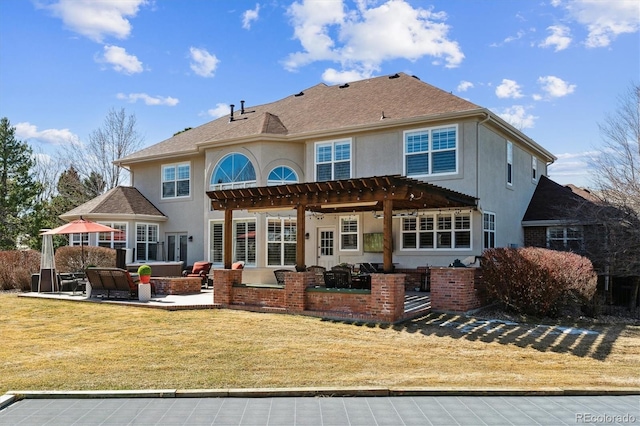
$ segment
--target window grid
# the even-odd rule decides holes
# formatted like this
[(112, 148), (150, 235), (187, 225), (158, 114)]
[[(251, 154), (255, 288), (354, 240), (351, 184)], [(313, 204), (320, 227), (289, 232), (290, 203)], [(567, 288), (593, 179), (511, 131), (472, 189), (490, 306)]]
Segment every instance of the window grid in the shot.
[(535, 182), (536, 182), (538, 178), (537, 165), (537, 159), (536, 157), (532, 157), (532, 181)]
[(453, 173), (457, 172), (457, 126), (450, 127), (423, 129), (405, 133), (405, 172), (407, 176), (417, 176), (438, 174)]
[(223, 222), (211, 222), (210, 231), (210, 253), (209, 258), (211, 262), (218, 265), (222, 265), (224, 261), (223, 255), (224, 239), (223, 241), (224, 231), (224, 226)]
[(483, 212), (483, 248), (486, 249), (491, 248), (495, 248), (496, 240), (496, 226), (495, 228), (496, 214), (488, 212)]
[(441, 213), (439, 214), (432, 214), (422, 215), (416, 218), (403, 218), (402, 223), (402, 249), (434, 250), (451, 249), (467, 249), (471, 248), (471, 215), (467, 213), (456, 214), (452, 213)]
[(343, 141), (324, 143), (317, 143), (316, 148), (315, 160), (316, 164), (316, 181), (325, 181), (351, 178), (351, 140)]
[(169, 198), (190, 197), (190, 164), (186, 163), (181, 164), (163, 165), (162, 167), (162, 198)]
[(256, 187), (256, 177), (255, 170), (251, 162), (245, 155), (237, 153), (232, 153), (222, 158), (215, 168), (211, 176), (210, 187), (213, 190), (218, 190), (242, 188), (252, 187)]
[(126, 234), (127, 224), (122, 222), (99, 222), (99, 223), (119, 230), (122, 232), (103, 232), (98, 234), (98, 246), (103, 247), (117, 249), (126, 248)]
[(295, 219), (283, 218), (277, 219), (268, 219), (267, 224), (267, 264), (270, 266), (276, 266), (295, 265), (296, 261), (296, 241), (297, 227)]
[(353, 251), (358, 250), (358, 244), (359, 224), (358, 217), (354, 216), (350, 216), (346, 217), (340, 217), (340, 249), (344, 251)]
[(547, 247), (551, 249), (558, 250), (578, 252), (578, 253), (584, 251), (584, 243), (583, 228), (579, 225), (574, 227), (551, 227), (547, 229)]
[(256, 262), (256, 225), (255, 221), (235, 221), (234, 226), (235, 237), (234, 240), (235, 244), (234, 251), (234, 261), (244, 261), (246, 265), (250, 265), (255, 266)]
[(136, 260), (141, 261), (159, 260), (158, 257), (158, 225), (154, 224), (136, 224)]
[(513, 146), (512, 142), (507, 141), (507, 156), (506, 160), (507, 164), (507, 172), (506, 181), (508, 185), (513, 185)]
[(298, 177), (294, 170), (289, 167), (285, 166), (278, 166), (271, 171), (268, 176), (267, 185), (269, 186), (289, 184), (298, 182)]

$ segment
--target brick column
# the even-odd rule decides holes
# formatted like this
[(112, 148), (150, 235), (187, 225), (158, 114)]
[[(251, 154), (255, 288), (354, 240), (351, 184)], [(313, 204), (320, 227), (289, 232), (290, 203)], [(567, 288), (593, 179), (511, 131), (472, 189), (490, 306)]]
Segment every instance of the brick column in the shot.
[(213, 272), (214, 289), (213, 294), (214, 303), (224, 306), (228, 306), (232, 304), (232, 288), (233, 284), (238, 284), (242, 282), (242, 269), (235, 270), (227, 269), (214, 269)]
[(392, 323), (400, 319), (404, 313), (405, 283), (405, 274), (371, 274), (371, 296), (372, 314), (379, 321)]
[(480, 268), (430, 268), (431, 278), (431, 306), (433, 310), (463, 313), (482, 306), (481, 300), (476, 289), (476, 285), (480, 280)]
[(315, 274), (312, 272), (292, 272), (285, 272), (285, 303), (287, 311), (299, 313), (305, 311), (305, 289), (309, 286), (315, 284)]

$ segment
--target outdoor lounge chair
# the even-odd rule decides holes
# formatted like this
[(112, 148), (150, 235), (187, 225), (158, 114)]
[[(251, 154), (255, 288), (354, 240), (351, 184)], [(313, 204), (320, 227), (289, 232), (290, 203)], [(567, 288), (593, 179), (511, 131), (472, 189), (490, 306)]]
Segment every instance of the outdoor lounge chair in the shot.
[(210, 272), (211, 266), (212, 268), (212, 263), (205, 261), (199, 261), (194, 263), (191, 272), (185, 269), (182, 273), (182, 277), (197, 277), (201, 278), (201, 287), (207, 287), (208, 283), (208, 276)]
[[(91, 286), (91, 296), (106, 292), (106, 296), (110, 297), (112, 293), (119, 294), (125, 293), (128, 298), (133, 298), (138, 296), (138, 286), (128, 271), (120, 268), (86, 268), (86, 276), (88, 281)], [(155, 292), (152, 284), (152, 292)]]

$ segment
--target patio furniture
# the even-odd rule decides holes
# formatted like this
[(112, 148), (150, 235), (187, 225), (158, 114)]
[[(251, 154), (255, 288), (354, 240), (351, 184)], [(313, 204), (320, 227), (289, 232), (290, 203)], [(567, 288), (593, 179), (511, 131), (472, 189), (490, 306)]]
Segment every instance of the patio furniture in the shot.
[(351, 288), (351, 276), (349, 271), (338, 269), (332, 269), (331, 271), (327, 271), (323, 272), (325, 285), (328, 288)]
[[(128, 298), (137, 298), (138, 292), (138, 286), (128, 271), (120, 268), (93, 268), (86, 268), (86, 275), (88, 282), (91, 286), (91, 298), (96, 293), (106, 293), (107, 298), (111, 296), (112, 292), (117, 294), (126, 293)], [(152, 284), (151, 289), (152, 293), (156, 293)]]
[(360, 271), (366, 273), (376, 273), (378, 272), (377, 268), (370, 263), (361, 263), (360, 266)]
[(212, 263), (205, 261), (199, 261), (194, 263), (191, 272), (185, 269), (182, 273), (182, 277), (200, 277), (202, 282), (200, 286), (206, 288), (208, 283), (208, 276), (210, 272), (211, 266), (212, 268)]
[(287, 272), (291, 272), (290, 270), (280, 269), (278, 270), (274, 270), (274, 274), (276, 278), (277, 284), (285, 286), (285, 273)]
[(314, 273), (315, 283), (315, 285), (319, 285), (321, 286), (325, 284), (324, 280), (324, 276), (323, 274), (326, 270), (326, 268), (322, 266), (317, 265), (313, 265), (306, 268), (307, 271), (312, 272)]

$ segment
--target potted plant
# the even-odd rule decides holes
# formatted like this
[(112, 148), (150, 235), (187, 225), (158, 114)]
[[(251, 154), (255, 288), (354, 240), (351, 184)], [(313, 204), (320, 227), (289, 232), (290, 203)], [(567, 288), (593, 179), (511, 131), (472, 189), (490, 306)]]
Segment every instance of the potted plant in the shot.
[(142, 264), (138, 269), (138, 273), (140, 280), (141, 283), (146, 284), (150, 282), (151, 273), (151, 267), (146, 264)]

